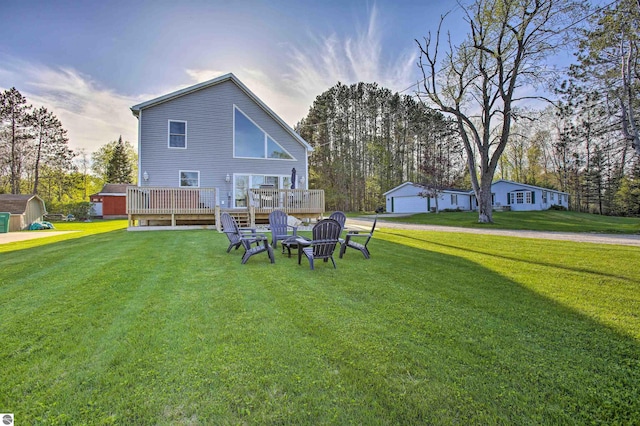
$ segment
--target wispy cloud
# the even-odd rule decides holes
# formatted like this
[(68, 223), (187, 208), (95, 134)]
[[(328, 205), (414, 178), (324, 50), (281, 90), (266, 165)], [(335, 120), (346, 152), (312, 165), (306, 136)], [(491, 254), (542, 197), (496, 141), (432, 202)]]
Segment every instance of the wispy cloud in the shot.
[[(342, 37), (334, 33), (321, 37), (309, 36), (309, 43), (301, 40), (283, 47), (289, 51), (284, 73), (275, 76), (261, 69), (245, 67), (233, 70), (234, 74), (288, 123), (293, 126), (305, 116), (316, 97), (339, 82), (347, 84), (359, 82), (375, 82), (394, 91), (404, 90), (415, 81), (417, 54), (414, 48), (399, 52), (395, 56), (386, 54), (383, 45), (385, 33), (381, 30), (377, 8), (373, 7), (367, 17), (367, 24), (355, 29), (355, 33)], [(186, 69), (192, 83), (201, 82), (221, 75), (229, 71), (199, 69)]]
[(44, 106), (54, 113), (61, 121), (69, 136), (71, 149), (86, 149), (89, 153), (122, 135), (123, 139), (131, 141), (135, 146), (137, 142), (137, 122), (128, 108), (141, 100), (140, 99), (119, 94), (110, 89), (102, 87), (89, 77), (71, 68), (55, 68), (21, 61), (9, 60), (0, 65), (0, 88), (4, 90), (14, 86), (26, 97), (28, 102), (36, 106)]
[(302, 47), (292, 46), (289, 67), (288, 79), (292, 87), (310, 104), (315, 97), (334, 85), (339, 81), (346, 84), (361, 82), (375, 82), (394, 91), (404, 90), (407, 86), (415, 82), (417, 53), (415, 49), (402, 51), (395, 56), (385, 55), (383, 44), (384, 33), (380, 27), (377, 7), (373, 6), (369, 14), (367, 26), (356, 29), (356, 33), (352, 36), (341, 38), (334, 33), (324, 37), (312, 38), (312, 44)]

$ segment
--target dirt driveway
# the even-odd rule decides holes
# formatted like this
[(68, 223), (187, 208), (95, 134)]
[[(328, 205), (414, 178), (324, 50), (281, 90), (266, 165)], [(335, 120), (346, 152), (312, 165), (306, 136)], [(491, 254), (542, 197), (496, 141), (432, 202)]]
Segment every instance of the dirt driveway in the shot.
[[(450, 232), (509, 236), (521, 238), (529, 238), (559, 240), (590, 243), (622, 245), (635, 246), (640, 247), (640, 235), (630, 234), (607, 234), (585, 233), (552, 232), (534, 231), (508, 230), (481, 229), (439, 226), (435, 225), (421, 225), (401, 223), (384, 221), (384, 215), (380, 215), (378, 222), (378, 226), (385, 228), (415, 230), (421, 230), (443, 232)], [(346, 226), (350, 225), (366, 229), (371, 227), (372, 217), (364, 217), (360, 218), (349, 218)]]

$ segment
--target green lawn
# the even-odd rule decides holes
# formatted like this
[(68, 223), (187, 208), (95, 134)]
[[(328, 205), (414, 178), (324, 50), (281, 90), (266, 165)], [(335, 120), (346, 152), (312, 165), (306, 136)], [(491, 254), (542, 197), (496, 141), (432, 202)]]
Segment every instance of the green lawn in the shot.
[(163, 424), (634, 424), (640, 423), (640, 248), (463, 234), (380, 229), (370, 244), (373, 258), (367, 261), (357, 252), (348, 252), (335, 269), (321, 262), (314, 272), (277, 252), (276, 265), (260, 254), (240, 266), (240, 252), (226, 253), (227, 239), (214, 231), (126, 232), (122, 221), (58, 226), (80, 229), (80, 233), (0, 247), (0, 412), (14, 412), (17, 424)]
[(493, 216), (494, 224), (478, 224), (478, 212), (442, 212), (437, 214), (427, 213), (403, 217), (385, 218), (385, 220), (416, 224), (425, 224), (474, 228), (547, 231), (564, 232), (623, 233), (627, 234), (640, 233), (640, 218), (615, 217), (567, 211), (549, 211), (519, 212), (494, 212)]

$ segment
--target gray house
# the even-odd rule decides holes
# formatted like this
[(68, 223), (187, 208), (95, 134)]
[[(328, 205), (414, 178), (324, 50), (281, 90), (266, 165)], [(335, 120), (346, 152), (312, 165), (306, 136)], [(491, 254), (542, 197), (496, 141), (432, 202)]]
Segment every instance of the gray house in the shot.
[(131, 221), (152, 215), (144, 219), (169, 220), (174, 227), (180, 221), (202, 221), (222, 210), (246, 211), (251, 222), (275, 208), (282, 208), (294, 214), (293, 207), (324, 210), (324, 193), (319, 199), (308, 191), (308, 157), (313, 148), (231, 73), (151, 100), (131, 107), (133, 113), (138, 119), (139, 187), (129, 189), (127, 210)]

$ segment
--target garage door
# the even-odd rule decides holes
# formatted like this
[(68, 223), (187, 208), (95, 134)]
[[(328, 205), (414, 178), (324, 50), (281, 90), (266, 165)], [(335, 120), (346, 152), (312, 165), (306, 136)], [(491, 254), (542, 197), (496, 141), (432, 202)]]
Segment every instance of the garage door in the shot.
[(398, 213), (406, 213), (427, 212), (427, 198), (420, 197), (416, 196), (408, 196), (406, 197), (393, 197), (392, 202), (393, 208), (393, 212)]

